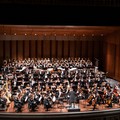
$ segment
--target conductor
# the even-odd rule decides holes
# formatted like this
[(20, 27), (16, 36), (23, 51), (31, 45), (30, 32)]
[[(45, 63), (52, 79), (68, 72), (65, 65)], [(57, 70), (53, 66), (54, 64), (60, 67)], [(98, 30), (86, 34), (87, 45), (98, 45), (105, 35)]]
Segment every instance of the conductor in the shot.
[(69, 103), (72, 108), (75, 108), (76, 97), (76, 93), (73, 89), (72, 87), (69, 93)]

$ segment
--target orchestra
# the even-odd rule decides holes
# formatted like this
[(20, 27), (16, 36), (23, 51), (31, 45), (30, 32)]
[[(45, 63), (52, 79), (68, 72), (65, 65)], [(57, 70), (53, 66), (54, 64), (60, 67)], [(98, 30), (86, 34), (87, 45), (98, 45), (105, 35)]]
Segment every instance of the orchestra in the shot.
[(19, 60), (4, 60), (3, 63), (0, 76), (0, 96), (6, 100), (5, 104), (8, 106), (13, 100), (14, 102), (14, 108), (17, 108), (17, 112), (23, 111), (22, 110), (22, 106), (23, 108), (24, 104), (28, 104), (28, 109), (31, 111), (35, 111), (39, 105), (43, 104), (45, 109), (48, 111), (48, 109), (52, 107), (56, 102), (66, 100), (70, 106), (74, 106), (77, 100), (79, 104), (79, 100), (84, 100), (91, 106), (93, 106), (93, 110), (95, 110), (97, 105), (106, 104), (109, 106), (107, 107), (112, 107), (113, 103), (115, 103), (119, 104), (119, 100), (120, 96), (119, 91), (119, 87), (118, 85), (112, 86), (106, 80), (106, 73), (99, 70), (98, 66), (94, 66), (92, 62), (89, 58), (87, 59), (80, 58), (56, 59), (57, 58), (47, 59), (36, 59), (38, 58), (33, 59), (27, 58), (29, 59)]

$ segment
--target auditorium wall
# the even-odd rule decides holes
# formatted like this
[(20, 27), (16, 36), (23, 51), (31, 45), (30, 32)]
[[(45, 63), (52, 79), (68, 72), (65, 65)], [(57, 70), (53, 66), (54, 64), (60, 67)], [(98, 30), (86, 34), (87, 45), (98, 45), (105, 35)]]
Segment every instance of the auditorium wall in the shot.
[(104, 43), (104, 49), (106, 49), (105, 53), (104, 51), (105, 63), (105, 68), (108, 73), (108, 77), (109, 76), (119, 81), (120, 81), (120, 31), (116, 32), (115, 32), (109, 35), (104, 39), (106, 39)]
[(96, 59), (94, 58), (100, 59), (101, 62), (102, 60), (102, 50), (101, 50), (103, 42), (102, 43), (103, 39), (101, 36), (97, 37), (93, 36), (67, 36), (69, 35), (53, 36), (48, 35), (40, 36), (29, 36), (16, 35), (12, 36), (1, 36), (0, 39), (0, 49), (1, 47), (0, 54), (0, 58), (1, 62), (5, 59), (10, 59), (8, 58), (14, 59), (12, 58), (16, 59), (33, 58), (52, 58), (52, 57), (56, 58), (60, 58), (77, 57), (89, 58), (93, 61)]

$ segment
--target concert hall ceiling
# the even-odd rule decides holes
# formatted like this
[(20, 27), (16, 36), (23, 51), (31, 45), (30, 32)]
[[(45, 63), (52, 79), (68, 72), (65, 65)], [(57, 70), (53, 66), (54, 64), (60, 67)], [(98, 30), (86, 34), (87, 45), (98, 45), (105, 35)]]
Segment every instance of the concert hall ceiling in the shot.
[(120, 27), (114, 26), (46, 26), (48, 25), (44, 26), (28, 25), (0, 25), (0, 35), (24, 35), (28, 36), (30, 35), (39, 36), (43, 35), (50, 36), (60, 36), (58, 35), (63, 36), (100, 36), (104, 35), (104, 36), (115, 32), (120, 31)]
[(120, 17), (119, 13), (120, 9), (120, 0), (0, 0), (0, 24), (19, 25), (70, 25), (81, 26), (79, 25), (86, 26), (108, 26), (113, 25), (111, 26), (116, 26), (120, 25)]
[(5, 4), (32, 4), (47, 5), (55, 5), (70, 6), (113, 6), (115, 7), (118, 6), (116, 7), (120, 6), (120, 1), (118, 0), (1, 0), (0, 3)]

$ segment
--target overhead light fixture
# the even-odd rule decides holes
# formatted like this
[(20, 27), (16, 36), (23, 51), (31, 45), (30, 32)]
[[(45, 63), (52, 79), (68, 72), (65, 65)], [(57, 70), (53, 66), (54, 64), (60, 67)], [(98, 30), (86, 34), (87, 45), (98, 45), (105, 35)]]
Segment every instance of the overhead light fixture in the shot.
[(82, 35), (85, 36), (85, 34)]
[(3, 34), (6, 35), (6, 33)]
[(27, 35), (26, 32), (25, 35)]

